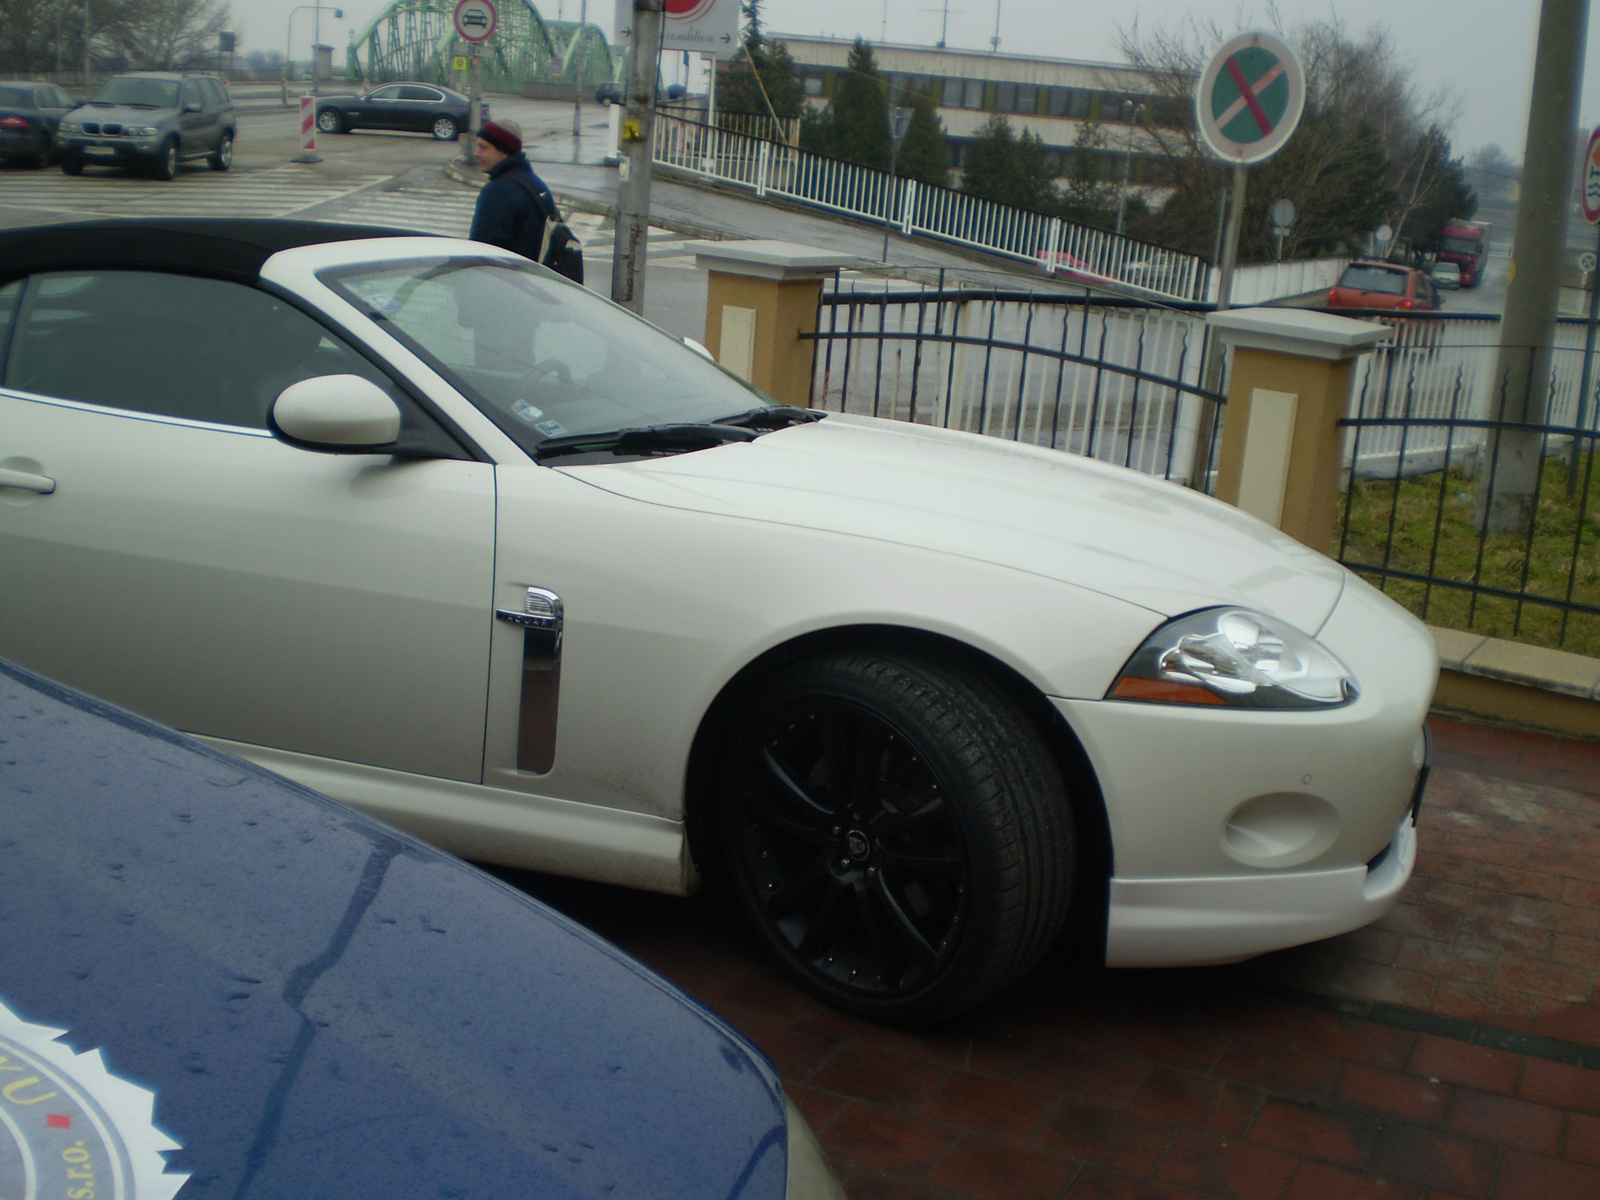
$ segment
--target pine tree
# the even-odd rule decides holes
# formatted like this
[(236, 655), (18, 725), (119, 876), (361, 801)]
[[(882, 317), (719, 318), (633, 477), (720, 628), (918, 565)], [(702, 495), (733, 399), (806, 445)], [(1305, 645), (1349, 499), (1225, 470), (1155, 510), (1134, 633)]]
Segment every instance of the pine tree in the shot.
[(949, 157), (948, 146), (941, 121), (937, 114), (935, 101), (931, 95), (913, 92), (908, 98), (912, 116), (899, 152), (896, 172), (904, 177), (939, 186), (947, 186), (949, 179)]
[(797, 68), (784, 44), (767, 41), (761, 31), (760, 0), (751, 0), (741, 7), (746, 20), (742, 54), (721, 70), (718, 82), (718, 108), (723, 111), (786, 118), (800, 117), (807, 108)]
[(885, 84), (879, 73), (869, 45), (858, 37), (850, 53), (846, 70), (839, 77), (835, 92), (826, 110), (807, 139), (824, 154), (880, 170), (887, 170), (890, 162), (891, 142)]
[(1037, 211), (1052, 211), (1059, 203), (1042, 138), (1027, 131), (1017, 135), (1004, 115), (994, 114), (967, 145), (963, 159), (963, 190), (1001, 203)]

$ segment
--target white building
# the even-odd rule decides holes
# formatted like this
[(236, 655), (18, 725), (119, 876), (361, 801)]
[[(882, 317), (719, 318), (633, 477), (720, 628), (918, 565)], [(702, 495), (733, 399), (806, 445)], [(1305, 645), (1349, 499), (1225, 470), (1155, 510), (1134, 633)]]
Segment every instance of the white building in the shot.
[[(1041, 138), (1058, 174), (1064, 174), (1083, 124), (1097, 122), (1105, 147), (1099, 154), (1101, 177), (1110, 181), (1119, 177), (1123, 156), (1132, 148), (1130, 181), (1160, 188), (1160, 158), (1145, 151), (1153, 148), (1133, 120), (1178, 127), (1190, 121), (1189, 104), (1154, 94), (1146, 74), (1127, 66), (969, 50), (875, 43), (871, 47), (879, 71), (890, 83), (892, 104), (913, 92), (934, 96), (950, 146), (951, 165), (959, 170), (965, 145), (993, 114), (1004, 114), (1018, 133), (1025, 129)], [(768, 39), (784, 44), (796, 64), (806, 96), (817, 108), (826, 105), (846, 67), (853, 40), (771, 33)]]

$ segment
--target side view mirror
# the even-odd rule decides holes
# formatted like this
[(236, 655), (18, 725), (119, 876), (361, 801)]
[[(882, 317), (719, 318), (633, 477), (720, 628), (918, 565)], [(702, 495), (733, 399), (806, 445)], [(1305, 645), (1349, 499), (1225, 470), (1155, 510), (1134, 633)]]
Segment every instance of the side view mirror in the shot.
[(203, 111), (203, 104), (198, 101), (191, 101), (184, 105), (184, 113), (198, 113)]
[(339, 374), (306, 379), (287, 387), (272, 405), (271, 420), (272, 430), (289, 442), (305, 448), (337, 452), (379, 452), (400, 437), (401, 413), (394, 400), (374, 383), (357, 375)]

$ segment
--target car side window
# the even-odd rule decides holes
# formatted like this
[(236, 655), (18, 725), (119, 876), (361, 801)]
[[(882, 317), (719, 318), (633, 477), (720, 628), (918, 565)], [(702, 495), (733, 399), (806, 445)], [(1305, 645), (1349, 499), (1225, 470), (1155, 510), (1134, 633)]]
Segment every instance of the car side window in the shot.
[(217, 82), (209, 77), (202, 77), (198, 82), (206, 101), (208, 108), (220, 109), (226, 106), (226, 98)]
[(50, 89), (52, 95), (53, 107), (68, 109), (76, 107), (77, 103), (71, 96), (58, 87)]
[(394, 395), (392, 383), (366, 359), (305, 314), (268, 293), (242, 284), (190, 276), (138, 271), (40, 274), (27, 281), (3, 375), (6, 388), (144, 413), (257, 429), (267, 429), (269, 408), (283, 388), (308, 377), (346, 373), (365, 377)]
[(0, 287), (0, 365), (3, 365), (5, 353), (9, 345), (16, 311), (23, 288), (23, 281), (15, 281)]
[(430, 102), (439, 99), (438, 94), (427, 88), (418, 86), (403, 86), (401, 90), (401, 99), (412, 101), (421, 101)]
[(378, 89), (368, 94), (368, 99), (384, 101), (400, 99), (402, 90), (399, 85), (389, 85)]
[(201, 103), (201, 97), (196, 84), (194, 80), (186, 80), (183, 84), (179, 103), (180, 109), (185, 108), (192, 103)]

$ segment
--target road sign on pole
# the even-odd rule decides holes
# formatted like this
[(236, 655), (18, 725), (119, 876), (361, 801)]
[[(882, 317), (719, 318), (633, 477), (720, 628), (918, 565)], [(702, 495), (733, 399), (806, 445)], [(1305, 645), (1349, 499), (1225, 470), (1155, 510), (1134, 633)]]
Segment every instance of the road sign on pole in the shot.
[[(664, 33), (661, 44), (662, 51), (692, 51), (711, 55), (720, 59), (731, 59), (740, 52), (741, 41), (739, 27), (742, 0), (663, 0)], [(630, 41), (634, 22), (633, 0), (616, 0), (615, 28), (617, 46), (625, 45)]]
[(1600, 223), (1600, 128), (1596, 128), (1589, 138), (1584, 161), (1584, 172), (1581, 182), (1581, 201), (1584, 218), (1591, 224)]
[(476, 44), (485, 42), (494, 35), (498, 24), (498, 12), (493, 0), (458, 0), (454, 10), (454, 24), (458, 36), (464, 40)]
[(1199, 77), (1195, 97), (1197, 124), (1202, 140), (1213, 155), (1229, 165), (1252, 165), (1265, 161), (1278, 152), (1294, 133), (1305, 108), (1305, 75), (1296, 57), (1286, 44), (1272, 34), (1258, 31), (1240, 34), (1222, 44)]

